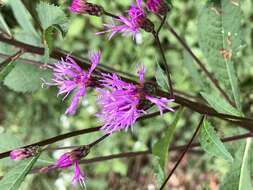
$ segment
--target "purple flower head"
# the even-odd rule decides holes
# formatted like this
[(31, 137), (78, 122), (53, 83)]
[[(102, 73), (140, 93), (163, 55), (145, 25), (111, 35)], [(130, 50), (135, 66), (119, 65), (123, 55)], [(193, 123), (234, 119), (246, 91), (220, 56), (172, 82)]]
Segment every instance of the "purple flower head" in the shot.
[(82, 187), (86, 189), (85, 181), (86, 177), (86, 176), (81, 170), (77, 161), (75, 163), (74, 175), (72, 179), (72, 184), (75, 185), (79, 182)]
[(141, 28), (148, 32), (152, 32), (154, 28), (153, 24), (147, 17), (142, 6), (142, 0), (136, 0), (136, 5), (132, 4), (129, 9), (128, 11), (128, 15), (127, 17), (123, 16), (118, 16), (120, 17), (116, 20), (122, 24), (118, 25), (115, 25), (115, 23), (109, 24), (104, 24), (104, 25), (107, 29), (104, 31), (96, 33), (98, 34), (107, 33), (112, 33), (108, 36), (110, 40), (114, 35), (118, 33), (122, 33), (124, 36), (127, 35), (132, 35), (134, 40), (135, 39), (137, 34), (139, 33)]
[(97, 16), (101, 16), (103, 12), (103, 8), (102, 7), (95, 4), (89, 3), (85, 0), (73, 0), (70, 7), (69, 8), (70, 11), (74, 13), (81, 14), (87, 14)]
[(170, 111), (174, 111), (172, 108), (168, 107), (167, 103), (175, 101), (173, 99), (161, 98), (148, 95), (145, 90), (144, 80), (145, 70), (143, 64), (141, 68), (138, 72), (140, 81), (140, 85), (135, 85), (131, 83), (127, 83), (123, 81), (115, 74), (103, 74), (103, 79), (100, 81), (106, 89), (97, 88), (98, 94), (98, 104), (100, 105), (101, 109), (100, 113), (96, 115), (104, 122), (101, 130), (107, 133), (112, 133), (116, 131), (124, 130), (128, 130), (136, 121), (140, 116), (146, 113), (144, 106), (148, 102), (155, 104), (159, 108), (161, 115), (165, 109)]
[(147, 0), (146, 4), (146, 8), (151, 12), (155, 13), (156, 14), (166, 15), (168, 11), (168, 7), (166, 3), (162, 0)]
[(75, 91), (75, 94), (70, 105), (67, 109), (65, 113), (71, 115), (75, 114), (76, 110), (81, 99), (85, 96), (86, 90), (86, 89), (91, 83), (91, 75), (94, 70), (99, 62), (100, 60), (101, 53), (99, 52), (94, 52), (89, 54), (90, 62), (91, 66), (88, 72), (83, 71), (81, 67), (69, 56), (66, 57), (65, 60), (63, 59), (57, 63), (48, 67), (52, 69), (53, 71), (53, 76), (52, 83), (45, 82), (43, 83), (49, 86), (58, 86), (59, 90), (57, 96), (63, 94), (65, 94), (63, 100), (73, 91)]
[(67, 168), (71, 166), (76, 162), (80, 160), (84, 155), (84, 150), (80, 149), (76, 149), (70, 152), (65, 153), (58, 159), (54, 165), (57, 168)]
[(86, 178), (85, 174), (81, 171), (79, 166), (78, 163), (81, 158), (85, 156), (89, 153), (89, 149), (83, 148), (79, 148), (72, 151), (68, 152), (64, 154), (52, 165), (50, 165), (50, 168), (58, 168), (62, 169), (64, 168), (68, 168), (73, 165), (74, 165), (75, 169), (74, 170), (74, 175), (72, 179), (72, 183), (74, 186), (78, 182), (80, 183), (82, 187), (85, 187), (85, 178)]

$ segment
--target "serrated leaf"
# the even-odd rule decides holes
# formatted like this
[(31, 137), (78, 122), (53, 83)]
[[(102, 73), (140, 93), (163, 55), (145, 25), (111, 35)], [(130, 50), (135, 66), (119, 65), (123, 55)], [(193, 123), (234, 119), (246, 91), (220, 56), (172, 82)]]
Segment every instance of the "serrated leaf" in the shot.
[(156, 76), (156, 80), (160, 88), (166, 91), (170, 90), (169, 89), (169, 86), (167, 78), (164, 72), (158, 63), (157, 64), (155, 78)]
[(208, 102), (210, 106), (216, 110), (217, 112), (227, 114), (233, 115), (240, 116), (241, 114), (237, 109), (232, 106), (226, 101), (221, 97), (213, 92), (210, 94), (203, 92), (201, 92), (202, 97)]
[(25, 160), (21, 161), (13, 168), (8, 172), (0, 182), (0, 189), (3, 190), (17, 190), (25, 179), (25, 178), (28, 174), (36, 162), (40, 155), (41, 154), (37, 154), (35, 157)]
[(32, 92), (38, 90), (41, 86), (41, 82), (42, 84), (41, 78), (48, 79), (50, 78), (50, 73), (48, 70), (44, 70), (37, 67), (33, 65), (27, 64), (17, 64), (13, 70), (5, 77), (4, 81), (4, 85), (8, 86), (11, 89), (18, 92)]
[(238, 149), (235, 161), (226, 175), (220, 186), (220, 190), (248, 190), (253, 189), (249, 167), (250, 154), (252, 150), (251, 144), (252, 140), (251, 138), (247, 138), (246, 143), (243, 143), (242, 149)]
[(68, 20), (64, 12), (60, 7), (44, 2), (41, 2), (37, 5), (36, 10), (43, 30), (45, 30), (49, 27), (54, 25), (58, 25), (63, 35), (65, 35), (67, 31), (68, 27)]
[(212, 125), (205, 119), (203, 123), (200, 131), (199, 140), (202, 148), (208, 153), (214, 156), (216, 156), (224, 159), (228, 161), (233, 162), (233, 158), (221, 141), (217, 135)]
[(234, 66), (233, 58), (240, 48), (241, 44), (241, 18), (242, 20), (240, 5), (239, 1), (234, 2), (229, 0), (217, 0), (215, 1), (208, 1), (206, 5), (202, 10), (198, 18), (198, 25), (199, 41), (200, 47), (208, 61), (208, 65), (209, 64), (215, 76), (223, 86), (226, 91), (233, 99), (236, 104), (238, 110), (241, 110), (239, 91), (238, 85), (237, 78)]
[(58, 31), (63, 36), (65, 36), (67, 32), (68, 26), (68, 20), (65, 14), (61, 9), (61, 8), (51, 4), (49, 4), (45, 2), (41, 2), (37, 5), (36, 9), (41, 25), (43, 29), (43, 35), (45, 51), (44, 56), (44, 62), (47, 63), (49, 59), (49, 56), (54, 46), (54, 42), (56, 38)]
[(31, 16), (23, 4), (22, 1), (12, 0), (10, 0), (8, 1), (11, 7), (15, 17), (19, 24), (22, 28), (25, 31), (30, 34), (34, 36), (34, 38), (39, 38), (39, 37), (32, 23), (32, 18)]
[(173, 137), (175, 132), (176, 127), (181, 116), (183, 112), (183, 108), (180, 108), (177, 112), (174, 119), (173, 123), (169, 126), (167, 128), (164, 133), (164, 134), (161, 139), (160, 139), (153, 145), (152, 150), (152, 154), (157, 157), (158, 157), (159, 161), (160, 168), (162, 168), (162, 170), (165, 170), (165, 167), (168, 160), (169, 155), (168, 150)]
[(1, 13), (0, 14), (0, 28), (4, 31), (10, 36), (12, 36), (12, 35), (8, 26), (3, 17)]

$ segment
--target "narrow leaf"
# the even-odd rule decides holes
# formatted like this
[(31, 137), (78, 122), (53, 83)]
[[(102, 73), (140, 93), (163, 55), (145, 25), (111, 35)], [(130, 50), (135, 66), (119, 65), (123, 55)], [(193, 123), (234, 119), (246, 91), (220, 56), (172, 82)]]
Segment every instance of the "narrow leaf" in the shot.
[(17, 60), (23, 53), (22, 51), (18, 51), (17, 53), (9, 57), (0, 64), (0, 82), (10, 73), (15, 66), (17, 62), (14, 61)]
[(199, 42), (201, 49), (206, 57), (211, 68), (215, 76), (219, 81), (219, 82), (234, 101), (236, 104), (238, 110), (241, 110), (239, 91), (236, 73), (235, 71), (233, 59), (236, 54), (241, 46), (241, 23), (242, 15), (240, 7), (240, 1), (235, 2), (230, 0), (217, 0), (215, 1), (208, 1), (206, 5), (202, 10), (198, 18), (198, 24)]
[(155, 78), (156, 76), (156, 80), (160, 88), (166, 91), (170, 90), (169, 89), (169, 86), (167, 78), (164, 72), (158, 63), (157, 64), (156, 73)]
[(25, 179), (27, 175), (32, 168), (34, 164), (35, 164), (40, 155), (41, 154), (37, 154), (35, 157), (22, 161), (19, 163), (12, 169), (8, 172), (0, 182), (0, 189), (3, 190), (17, 190)]
[(168, 126), (165, 132), (164, 133), (163, 137), (154, 144), (152, 150), (153, 155), (157, 156), (159, 159), (159, 163), (160, 167), (164, 170), (167, 162), (168, 160), (168, 150), (174, 134), (175, 132), (176, 127), (181, 116), (183, 112), (183, 108), (180, 108), (177, 112), (175, 116), (174, 120), (171, 126)]
[(251, 180), (250, 170), (249, 164), (250, 156), (249, 156), (252, 151), (252, 147), (251, 144), (252, 140), (253, 139), (249, 138), (246, 141), (246, 143), (241, 143), (243, 144), (242, 148), (238, 149), (237, 153), (236, 154), (236, 158), (234, 163), (231, 167), (220, 186), (220, 190), (248, 190), (253, 189), (253, 188)]
[(18, 0), (10, 0), (8, 1), (11, 7), (15, 17), (19, 24), (22, 28), (23, 30), (37, 38), (39, 38), (37, 33), (32, 23), (32, 18), (31, 16), (23, 4), (22, 1)]
[(209, 122), (205, 119), (201, 128), (199, 139), (201, 146), (205, 151), (214, 156), (220, 157), (228, 161), (233, 162), (233, 158), (221, 141), (217, 135), (214, 129)]
[(201, 92), (202, 97), (208, 102), (210, 106), (216, 110), (217, 112), (227, 114), (233, 115), (240, 116), (241, 114), (237, 109), (232, 106), (226, 101), (224, 99), (213, 92), (210, 94), (203, 92)]
[(1, 13), (0, 14), (0, 28), (4, 31), (10, 36), (12, 36), (12, 35), (8, 26), (3, 17)]

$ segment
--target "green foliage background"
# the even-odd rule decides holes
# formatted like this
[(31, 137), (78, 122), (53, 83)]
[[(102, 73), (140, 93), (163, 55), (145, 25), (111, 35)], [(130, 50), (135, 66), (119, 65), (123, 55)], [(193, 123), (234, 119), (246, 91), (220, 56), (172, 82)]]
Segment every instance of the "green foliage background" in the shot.
[[(48, 54), (53, 46), (87, 59), (88, 50), (102, 50), (102, 64), (132, 74), (136, 72), (136, 64), (144, 63), (147, 69), (147, 78), (155, 79), (156, 62), (160, 59), (153, 40), (149, 34), (143, 32), (140, 38), (135, 42), (130, 38), (118, 35), (109, 41), (102, 35), (95, 35), (96, 32), (102, 30), (102, 24), (111, 20), (110, 19), (71, 14), (67, 9), (70, 1), (60, 0), (43, 1), (59, 6), (61, 10), (47, 12), (49, 20), (45, 19), (41, 15), (36, 16), (36, 4), (42, 1), (37, 0), (32, 1), (23, 0), (24, 5), (30, 10), (32, 15), (29, 19), (26, 13), (20, 11), (21, 1), (11, 0), (3, 2), (7, 4), (0, 8), (0, 13), (6, 21), (16, 39), (34, 45), (48, 48)], [(97, 112), (95, 92), (91, 90), (74, 117), (68, 117), (64, 115), (65, 110), (69, 104), (71, 97), (64, 101), (56, 97), (57, 88), (41, 88), (40, 78), (50, 79), (51, 74), (19, 59), (16, 66), (0, 85), (0, 152), (22, 145), (31, 143), (67, 132), (85, 128), (95, 127), (100, 124), (95, 116)], [(178, 168), (174, 180), (171, 184), (172, 189), (211, 189), (211, 180), (218, 181), (223, 189), (231, 189), (226, 186), (226, 181), (232, 180), (226, 174), (233, 166), (232, 171), (240, 170), (245, 140), (240, 143), (226, 143), (220, 157), (213, 152), (209, 154), (201, 152), (196, 154), (190, 154), (186, 157), (187, 163)], [(119, 159), (81, 166), (88, 176), (87, 189), (146, 189), (156, 186), (157, 180), (154, 168), (158, 165), (157, 160), (150, 156), (140, 156), (135, 158)], [(163, 136), (164, 130), (173, 123), (174, 117), (171, 113), (136, 123), (132, 132), (120, 132), (113, 135), (91, 151), (88, 158), (131, 151), (139, 151), (148, 149)], [(242, 41), (239, 51), (235, 52), (234, 59), (235, 67), (238, 73), (242, 110), (247, 117), (252, 117), (253, 109), (252, 83), (253, 79), (253, 56), (252, 52), (253, 40), (253, 4), (251, 0), (241, 0), (243, 18), (240, 25)], [(210, 89), (205, 89), (207, 81), (199, 72), (198, 68), (172, 35), (164, 27), (160, 35), (167, 59), (171, 67), (172, 78), (176, 89), (191, 95), (201, 98), (201, 92), (209, 93)], [(199, 44), (198, 17), (206, 1), (192, 0), (176, 1), (172, 1), (173, 7), (169, 14), (168, 21), (185, 40), (200, 59), (207, 64), (209, 60), (200, 49)], [(73, 169), (67, 169), (63, 171), (56, 171), (45, 174), (28, 175), (20, 189), (48, 190), (53, 189), (73, 189), (70, 185)], [(178, 145), (187, 143), (198, 123), (199, 115), (186, 108), (178, 121), (174, 137), (170, 145)], [(210, 119), (216, 131), (210, 130), (220, 137), (229, 136), (243, 132), (236, 127), (216, 119)], [(102, 1), (95, 0), (91, 2), (101, 4), (107, 10), (116, 14), (124, 12), (130, 4), (129, 0)], [(83, 135), (60, 142), (55, 145), (63, 146), (86, 144), (101, 136), (100, 132), (89, 135)], [(53, 162), (60, 155), (60, 151), (41, 154), (36, 165), (46, 165)], [(0, 176), (4, 175), (16, 164), (7, 158), (0, 161)], [(5, 60), (4, 54), (11, 55), (15, 53), (16, 49), (0, 42), (0, 60)], [(43, 64), (46, 60), (52, 63), (56, 61), (47, 58), (47, 54), (41, 56), (26, 54), (21, 58), (35, 60)], [(169, 156), (170, 160), (165, 170), (168, 173), (179, 155), (172, 151)], [(232, 166), (222, 157), (231, 157), (230, 152), (237, 164)], [(248, 169), (252, 171), (252, 163), (253, 151), (250, 151)], [(52, 23), (58, 25), (64, 23), (60, 31), (57, 25), (53, 30), (49, 28)], [(46, 36), (52, 32), (58, 37), (54, 41)], [(228, 110), (238, 116), (238, 112), (223, 106), (224, 112)], [(67, 18), (57, 17), (57, 14), (61, 15), (62, 10), (66, 13)], [(152, 14), (151, 19), (158, 24), (158, 19)], [(209, 104), (217, 109), (210, 99)], [(207, 65), (208, 69), (213, 69), (211, 65)], [(247, 186), (241, 190), (250, 188)], [(219, 157), (212, 157), (213, 154)], [(201, 132), (202, 136), (207, 136)], [(242, 150), (240, 154), (237, 150)]]

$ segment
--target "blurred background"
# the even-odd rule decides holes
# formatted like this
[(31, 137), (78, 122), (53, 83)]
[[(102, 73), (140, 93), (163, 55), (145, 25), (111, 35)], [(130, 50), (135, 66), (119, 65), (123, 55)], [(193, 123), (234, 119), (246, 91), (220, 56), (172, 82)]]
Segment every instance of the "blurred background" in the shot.
[[(62, 97), (56, 97), (57, 88), (41, 88), (41, 81), (37, 79), (33, 92), (15, 92), (9, 84), (14, 82), (19, 84), (11, 74), (0, 86), (0, 151), (2, 152), (21, 145), (25, 145), (71, 131), (98, 126), (101, 124), (95, 116), (98, 110), (94, 91), (89, 91), (74, 117), (64, 115), (65, 110), (70, 103), (71, 97), (62, 102)], [(110, 42), (105, 35), (95, 35), (96, 32), (103, 30), (102, 24), (110, 22), (111, 18), (72, 14), (67, 10), (71, 2), (63, 0), (47, 0), (46, 2), (59, 6), (66, 14), (69, 20), (67, 35), (63, 38), (58, 36), (55, 46), (86, 59), (89, 50), (102, 50), (102, 64), (129, 73), (136, 75), (136, 64), (145, 63), (147, 71), (147, 78), (154, 79), (157, 62), (160, 58), (153, 40), (148, 33), (142, 32), (134, 42), (130, 37), (116, 35)], [(83, 165), (82, 170), (86, 172), (88, 178), (86, 182), (87, 189), (93, 190), (127, 190), (140, 189), (155, 190), (157, 182), (154, 167), (158, 162), (149, 155), (144, 155), (133, 158), (125, 158)], [(221, 179), (228, 170), (228, 165), (224, 160), (204, 154), (199, 148), (186, 155), (180, 166), (173, 175), (169, 184), (171, 190), (207, 189), (216, 190)], [(124, 152), (148, 150), (162, 135), (162, 131), (172, 123), (174, 115), (170, 113), (154, 118), (137, 122), (134, 127), (133, 131), (116, 133), (94, 148), (88, 156), (90, 158)], [(253, 75), (253, 54), (252, 50), (253, 44), (253, 2), (249, 0), (242, 0), (242, 7), (244, 18), (242, 25), (244, 46), (241, 52), (236, 57), (241, 90), (243, 102), (244, 113), (248, 114), (253, 111), (252, 105), (253, 101), (252, 89)], [(172, 78), (177, 90), (199, 98), (199, 93), (201, 88), (191, 77), (191, 72), (198, 72), (193, 61), (182, 48), (171, 34), (164, 27), (160, 34), (162, 44), (165, 50), (166, 57), (172, 69)], [(192, 0), (173, 1), (173, 7), (167, 20), (184, 39), (201, 60), (206, 61), (199, 48), (197, 30), (197, 16), (206, 1)], [(73, 173), (73, 168), (51, 172), (44, 174), (29, 175), (20, 189), (47, 190), (56, 189), (61, 190), (74, 189), (71, 185), (71, 180)], [(13, 5), (5, 0), (0, 8), (0, 13), (5, 19), (16, 39), (34, 45), (43, 47), (42, 41), (37, 40), (22, 28), (15, 17)], [(181, 145), (187, 143), (198, 123), (200, 115), (186, 108), (180, 119), (172, 145)], [(124, 13), (130, 4), (130, 0), (107, 1), (91, 0), (91, 2), (100, 4), (108, 11), (118, 15)], [(89, 143), (102, 135), (98, 132), (91, 135), (82, 135), (59, 142), (51, 146), (65, 146), (85, 144)], [(226, 123), (218, 120), (213, 120), (220, 137), (237, 133), (237, 131)], [(32, 22), (36, 30), (40, 33), (35, 11), (35, 7), (39, 0), (21, 0), (32, 16)], [(53, 162), (63, 151), (46, 152), (41, 156), (37, 165), (44, 166)], [(23, 65), (27, 65), (33, 69), (40, 69), (32, 65), (27, 60), (36, 60), (40, 63), (44, 61), (43, 56), (25, 54), (19, 62)], [(0, 60), (4, 60), (6, 56), (13, 54), (17, 50), (12, 46), (0, 43)], [(0, 177), (13, 167), (16, 163), (7, 158), (0, 160)], [(166, 172), (170, 171), (178, 157), (179, 152), (171, 151), (169, 155), (170, 160)], [(39, 74), (44, 78), (50, 78), (50, 71), (42, 70)], [(151, 20), (158, 26), (159, 20), (153, 15), (149, 15)], [(228, 143), (227, 148), (232, 151), (234, 146)], [(33, 76), (29, 76), (26, 80), (32, 80)], [(50, 59), (51, 63), (57, 62)]]

